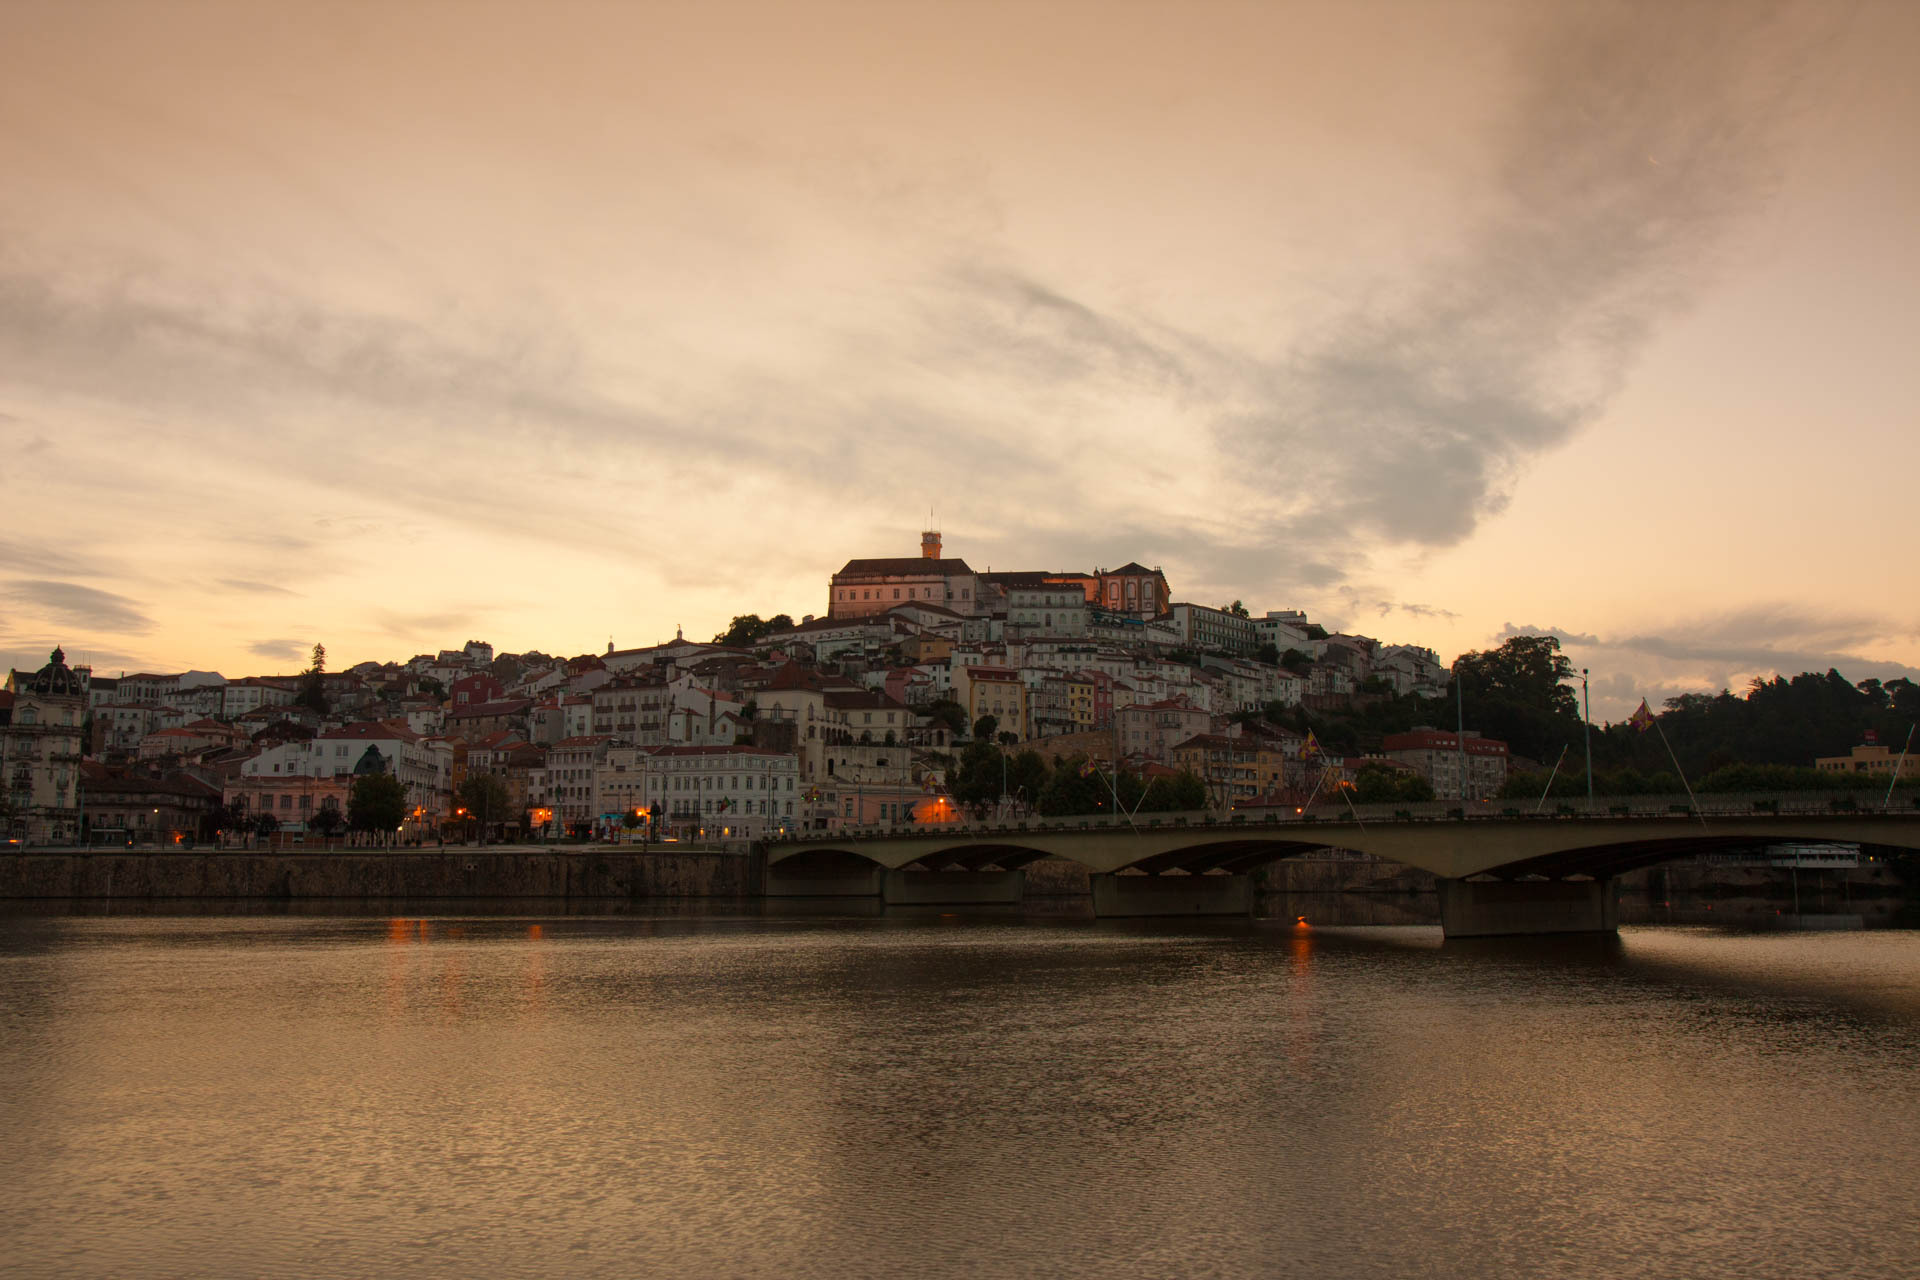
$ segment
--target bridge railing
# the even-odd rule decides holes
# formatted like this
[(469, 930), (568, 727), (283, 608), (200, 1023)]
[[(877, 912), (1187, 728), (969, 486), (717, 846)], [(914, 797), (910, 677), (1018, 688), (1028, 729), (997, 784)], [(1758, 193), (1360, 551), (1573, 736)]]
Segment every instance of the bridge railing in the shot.
[(1264, 806), (1220, 811), (1141, 813), (1117, 822), (1105, 815), (971, 819), (934, 824), (850, 824), (830, 832), (795, 832), (771, 842), (810, 842), (854, 838), (1003, 836), (1054, 831), (1125, 831), (1191, 827), (1215, 830), (1224, 827), (1283, 827), (1354, 822), (1535, 821), (1585, 819), (1697, 819), (1893, 813), (1920, 814), (1920, 792), (1898, 790), (1883, 809), (1883, 793), (1844, 791), (1702, 794), (1691, 799), (1681, 793), (1595, 798), (1590, 809), (1585, 797), (1529, 801), (1507, 799), (1397, 803), (1331, 807), (1322, 802), (1309, 809)]

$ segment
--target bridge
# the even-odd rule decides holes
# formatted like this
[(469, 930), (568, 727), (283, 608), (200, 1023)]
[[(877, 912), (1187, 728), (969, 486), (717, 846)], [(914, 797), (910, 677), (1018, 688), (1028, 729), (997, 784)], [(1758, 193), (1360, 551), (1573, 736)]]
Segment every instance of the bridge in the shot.
[(1040, 819), (997, 825), (963, 823), (791, 836), (767, 844), (769, 893), (864, 893), (899, 902), (1019, 901), (1024, 867), (1044, 857), (1063, 858), (1088, 868), (1098, 915), (1227, 914), (1252, 910), (1252, 870), (1282, 858), (1329, 849), (1357, 851), (1430, 872), (1438, 881), (1443, 926), (1450, 937), (1521, 933), (1610, 931), (1618, 927), (1616, 876), (1680, 857), (1788, 843), (1846, 843), (1881, 849), (1920, 851), (1920, 804), (1907, 797), (1894, 806), (1859, 805), (1859, 795), (1804, 794), (1710, 798), (1702, 807), (1671, 797), (1609, 799), (1539, 815), (1482, 804), (1360, 807), (1343, 814), (1221, 819), (1205, 813), (1156, 815), (1117, 825), (1106, 819)]

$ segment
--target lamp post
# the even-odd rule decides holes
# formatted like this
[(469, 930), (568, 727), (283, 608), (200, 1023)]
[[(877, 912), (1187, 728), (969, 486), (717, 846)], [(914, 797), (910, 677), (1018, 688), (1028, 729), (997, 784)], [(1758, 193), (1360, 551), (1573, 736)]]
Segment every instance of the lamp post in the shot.
[(1456, 688), (1457, 712), (1457, 733), (1456, 738), (1459, 754), (1460, 797), (1463, 807), (1462, 814), (1467, 798), (1467, 762), (1464, 739), (1464, 709), (1462, 677), (1456, 660), (1454, 668), (1454, 681)]
[(1581, 671), (1584, 712), (1583, 713), (1583, 729), (1585, 746), (1588, 800), (1588, 812), (1592, 813), (1594, 802), (1594, 788), (1593, 765), (1591, 754), (1591, 715), (1589, 681), (1589, 668), (1582, 667)]

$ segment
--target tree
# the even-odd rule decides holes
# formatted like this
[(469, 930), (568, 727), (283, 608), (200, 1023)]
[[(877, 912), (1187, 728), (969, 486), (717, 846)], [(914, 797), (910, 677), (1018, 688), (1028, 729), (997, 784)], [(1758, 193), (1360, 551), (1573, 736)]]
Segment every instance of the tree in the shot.
[(1049, 780), (1051, 772), (1045, 757), (1030, 748), (1009, 756), (1007, 763), (1007, 787), (1009, 795), (1017, 797), (1027, 804), (1036, 805)]
[(1241, 600), (1235, 599), (1226, 611), (1233, 616), (1244, 619), (1250, 617), (1249, 611)]
[(1067, 816), (1111, 811), (1108, 781), (1102, 768), (1084, 756), (1076, 756), (1058, 762), (1041, 792), (1037, 806), (1042, 814), (1048, 816)]
[(316, 642), (312, 649), (310, 666), (302, 672), (299, 690), (295, 698), (295, 704), (308, 708), (324, 716), (330, 708), (325, 694), (324, 679), (326, 665), (326, 654), (323, 644)]
[(1265, 641), (1260, 644), (1255, 654), (1256, 660), (1271, 667), (1281, 665), (1282, 655), (1276, 644), (1271, 641)]
[(392, 775), (382, 772), (363, 775), (354, 781), (349, 797), (348, 820), (353, 829), (369, 832), (388, 833), (399, 829), (406, 815), (406, 794), (404, 785)]
[(1560, 651), (1560, 641), (1553, 635), (1527, 636), (1512, 636), (1497, 649), (1464, 653), (1455, 663), (1455, 680), (1462, 682), (1462, 699), (1469, 724), (1487, 736), (1506, 741), (1515, 753), (1536, 759), (1554, 759), (1562, 746), (1581, 742), (1582, 725), (1576, 695), (1564, 682), (1576, 674), (1570, 662)]
[(965, 709), (957, 702), (949, 698), (942, 698), (929, 703), (923, 713), (936, 724), (945, 724), (953, 738), (965, 737), (968, 728)]
[(788, 614), (781, 613), (764, 620), (755, 614), (734, 616), (728, 629), (716, 635), (712, 643), (730, 647), (750, 647), (759, 640), (772, 633), (791, 630), (795, 624)]
[(309, 827), (319, 833), (325, 840), (330, 841), (346, 823), (337, 806), (330, 804), (325, 804), (313, 814), (308, 823)]
[(1378, 763), (1369, 763), (1361, 766), (1356, 774), (1353, 800), (1358, 803), (1416, 802), (1433, 800), (1435, 796), (1432, 786), (1426, 779), (1408, 770)]
[(460, 785), (456, 793), (458, 802), (478, 822), (483, 842), (494, 824), (503, 821), (508, 815), (510, 797), (504, 782), (496, 775), (482, 773), (469, 775)]
[(272, 813), (264, 812), (255, 815), (251, 822), (251, 829), (257, 834), (270, 840), (280, 825), (278, 820)]
[(1311, 655), (1297, 648), (1288, 648), (1279, 658), (1279, 665), (1296, 674), (1306, 672), (1313, 664), (1313, 659)]
[(948, 790), (955, 803), (980, 810), (997, 801), (1001, 793), (1006, 774), (1001, 751), (986, 737), (978, 737), (962, 750), (958, 768), (950, 772)]
[(1205, 785), (1201, 778), (1190, 770), (1182, 770), (1175, 778), (1157, 777), (1147, 786), (1141, 805), (1142, 810), (1154, 812), (1174, 812), (1198, 810), (1208, 807), (1208, 799)]
[(1561, 652), (1558, 637), (1550, 635), (1531, 636), (1519, 635), (1510, 637), (1498, 649), (1465, 653), (1456, 661), (1456, 673), (1465, 675), (1470, 689), (1523, 701), (1578, 721), (1579, 710), (1574, 691), (1564, 683), (1576, 675), (1570, 661)]
[(985, 714), (978, 718), (973, 725), (972, 736), (976, 742), (989, 742), (993, 740), (998, 727), (998, 718), (991, 714)]
[[(202, 838), (217, 838), (222, 831), (242, 829), (246, 825), (244, 812), (226, 804), (217, 802), (206, 810), (201, 818), (200, 833)], [(0, 824), (4, 823), (9, 811), (5, 796), (0, 794)]]

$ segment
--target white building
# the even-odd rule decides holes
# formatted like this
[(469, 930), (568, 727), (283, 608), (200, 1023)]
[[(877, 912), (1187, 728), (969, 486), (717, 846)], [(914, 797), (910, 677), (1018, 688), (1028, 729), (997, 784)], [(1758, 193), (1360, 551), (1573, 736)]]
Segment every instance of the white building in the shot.
[(663, 836), (756, 839), (799, 825), (799, 772), (796, 757), (749, 746), (667, 746), (649, 752), (644, 787), (648, 810), (655, 814), (656, 832)]
[(436, 826), (450, 811), (451, 750), (441, 741), (425, 739), (401, 725), (376, 722), (358, 722), (325, 732), (311, 741), (289, 742), (262, 751), (240, 766), (243, 777), (275, 776), (335, 777), (354, 774), (370, 749), (378, 752), (385, 771), (394, 775), (405, 788), (410, 824), (426, 830)]
[(1041, 636), (1068, 639), (1083, 637), (1087, 634), (1090, 612), (1084, 589), (1076, 584), (1042, 584), (1014, 586), (1007, 589), (1005, 632), (1007, 639), (1028, 636)]
[(1171, 620), (1181, 642), (1194, 648), (1239, 654), (1251, 654), (1257, 650), (1261, 642), (1253, 620), (1224, 610), (1190, 603), (1175, 603), (1170, 608)]
[(281, 681), (260, 677), (246, 677), (229, 682), (221, 688), (220, 717), (230, 721), (259, 708), (290, 705), (297, 695), (292, 681)]
[(1253, 621), (1256, 634), (1260, 643), (1272, 643), (1283, 655), (1289, 648), (1308, 652), (1310, 643), (1307, 618), (1304, 612), (1296, 610), (1270, 611)]

